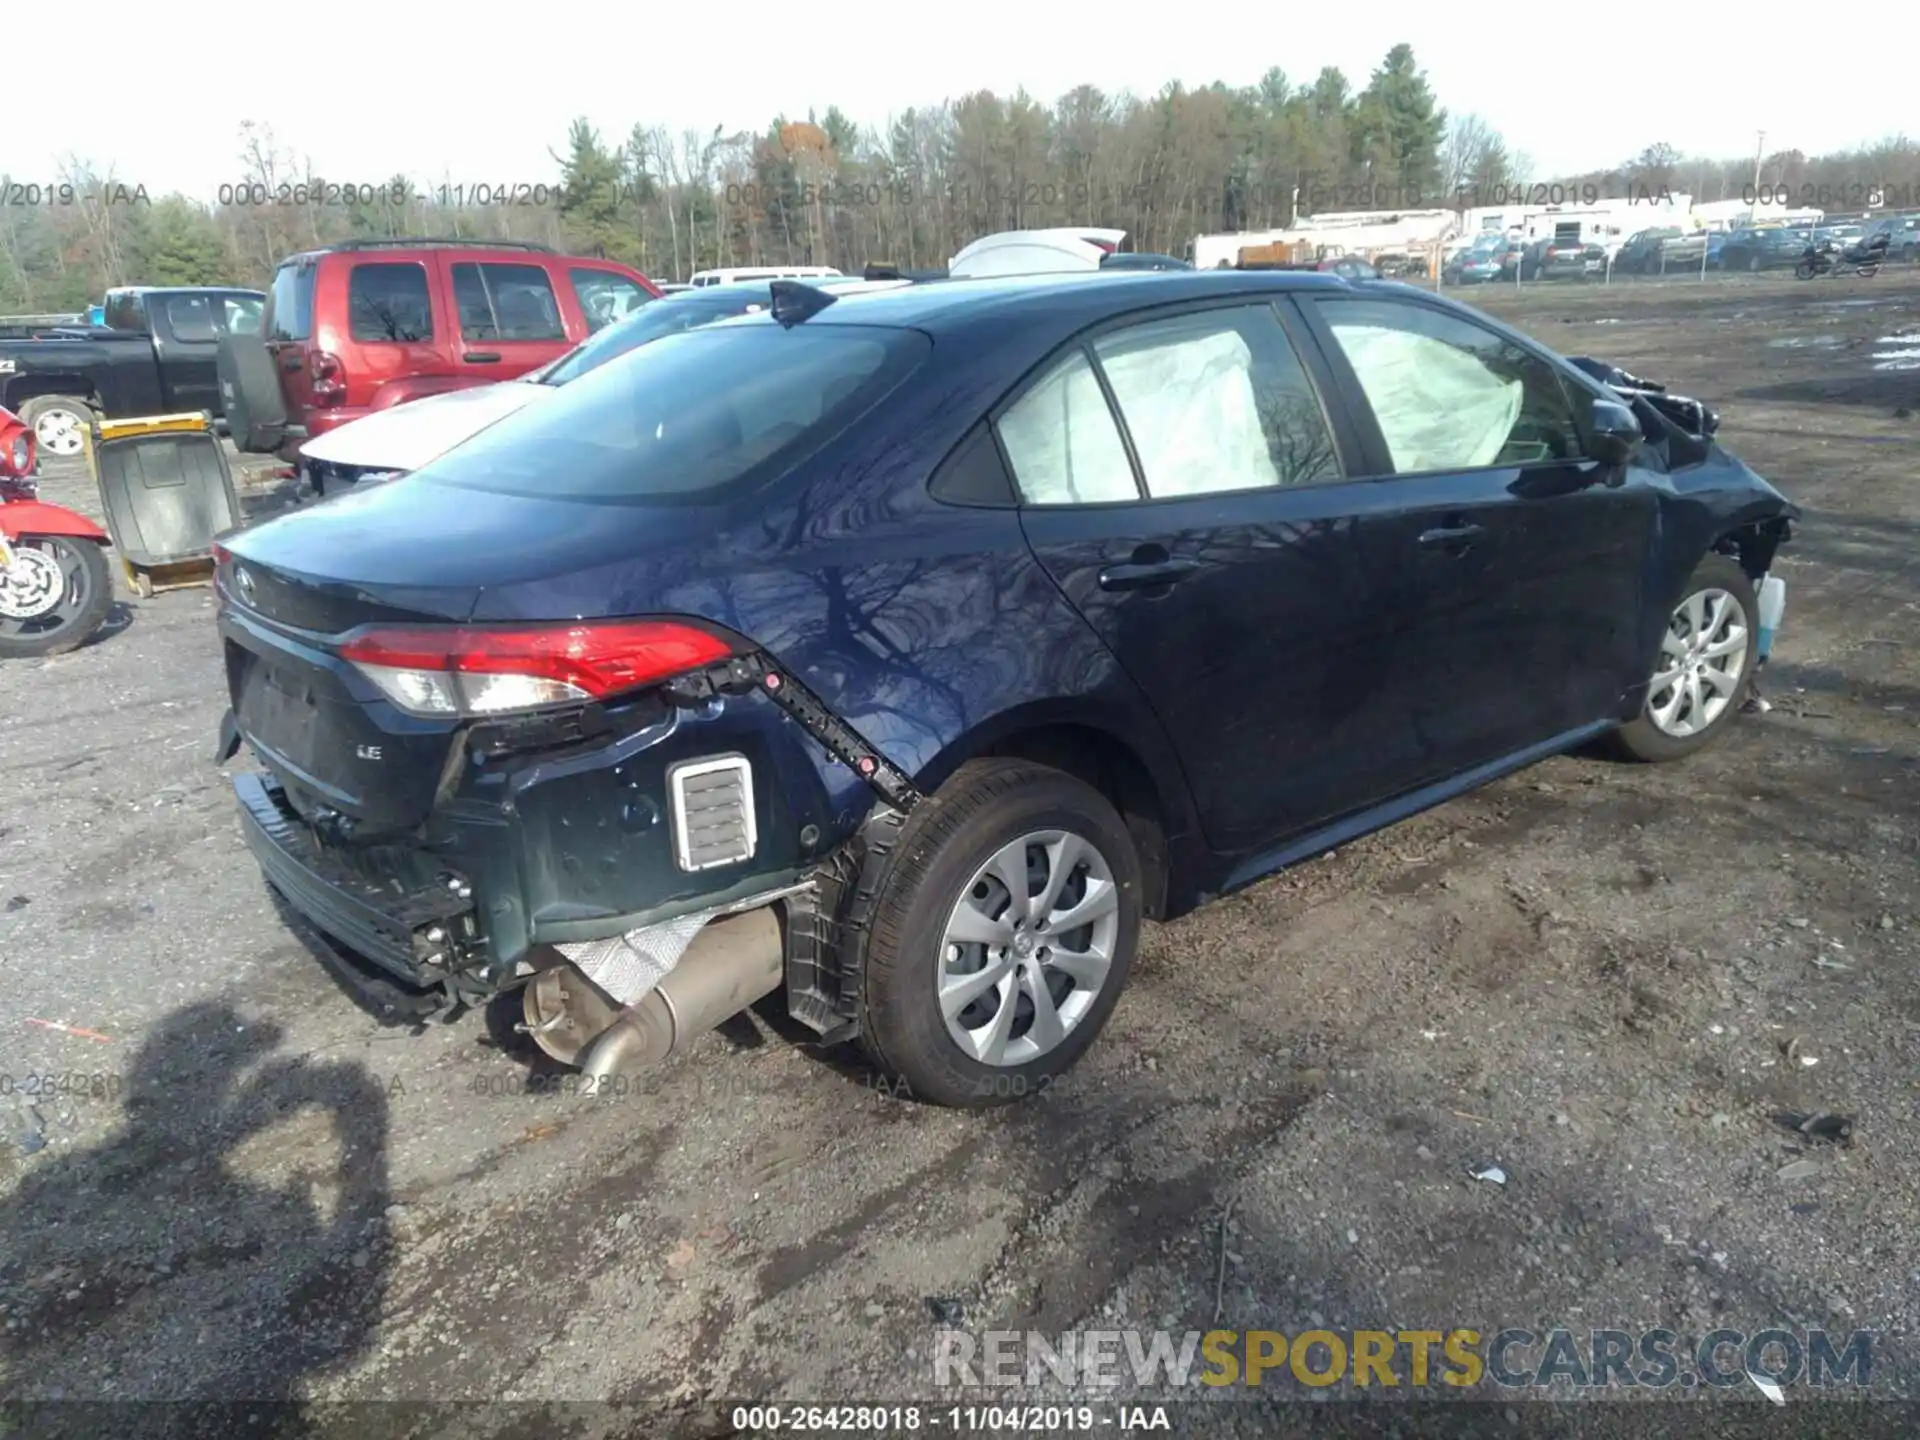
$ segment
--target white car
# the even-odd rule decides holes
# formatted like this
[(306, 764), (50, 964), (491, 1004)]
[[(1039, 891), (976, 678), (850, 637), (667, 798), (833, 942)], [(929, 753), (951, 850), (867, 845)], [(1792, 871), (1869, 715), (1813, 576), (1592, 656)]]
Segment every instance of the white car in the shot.
[[(652, 340), (715, 321), (764, 309), (771, 302), (770, 282), (763, 281), (709, 286), (652, 300), (626, 318), (604, 328), (558, 359), (515, 379), (428, 396), (370, 414), (306, 442), (299, 451), (306, 480), (322, 496), (415, 471), (503, 418), (549, 397), (556, 388)], [(806, 283), (840, 292), (885, 289), (904, 283), (836, 276), (807, 279)]]
[(1105, 257), (1117, 252), (1127, 233), (1123, 230), (1076, 227), (1058, 227), (1045, 229), (1001, 232), (976, 239), (950, 260), (947, 273), (953, 278), (972, 278), (1100, 269)]

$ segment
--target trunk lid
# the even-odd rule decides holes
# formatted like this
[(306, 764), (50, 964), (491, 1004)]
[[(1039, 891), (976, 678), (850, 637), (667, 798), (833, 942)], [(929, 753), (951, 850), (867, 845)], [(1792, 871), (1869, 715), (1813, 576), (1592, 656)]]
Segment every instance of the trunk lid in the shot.
[(232, 709), (242, 735), (286, 786), (290, 800), (309, 820), (345, 817), (344, 834), (366, 839), (416, 827), (426, 819), (459, 753), (460, 735), (473, 721), (457, 717), (423, 719), (400, 711), (338, 650), (348, 633), (371, 624), (445, 624), (469, 621), (487, 590), (508, 590), (522, 614), (542, 618), (578, 614), (577, 596), (544, 598), (554, 577), (673, 548), (713, 522), (702, 510), (669, 516), (641, 507), (494, 494), (439, 485), (411, 476), (328, 500), (227, 538), (218, 569), (220, 616)]

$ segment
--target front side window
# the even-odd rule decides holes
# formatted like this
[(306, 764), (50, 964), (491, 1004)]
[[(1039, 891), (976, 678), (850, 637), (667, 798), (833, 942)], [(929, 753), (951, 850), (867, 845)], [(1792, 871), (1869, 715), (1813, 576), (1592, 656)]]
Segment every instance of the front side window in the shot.
[(1357, 379), (1385, 440), (1394, 474), (1410, 474), (1578, 459), (1582, 450), (1572, 402), (1560, 375), (1544, 361), (1482, 326), (1422, 306), (1392, 301), (1315, 300), (1316, 305)]

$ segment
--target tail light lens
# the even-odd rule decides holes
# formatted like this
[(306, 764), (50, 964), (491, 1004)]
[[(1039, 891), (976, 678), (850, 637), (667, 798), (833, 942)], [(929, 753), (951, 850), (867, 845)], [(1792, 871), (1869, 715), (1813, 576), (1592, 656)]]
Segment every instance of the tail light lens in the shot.
[(316, 352), (312, 358), (310, 368), (310, 386), (313, 403), (318, 406), (334, 406), (345, 402), (346, 386), (343, 367), (339, 358), (328, 352)]
[(377, 627), (360, 633), (339, 651), (400, 709), (421, 717), (478, 717), (609, 698), (728, 658), (734, 650), (726, 641), (695, 626), (667, 620), (624, 620), (531, 627)]

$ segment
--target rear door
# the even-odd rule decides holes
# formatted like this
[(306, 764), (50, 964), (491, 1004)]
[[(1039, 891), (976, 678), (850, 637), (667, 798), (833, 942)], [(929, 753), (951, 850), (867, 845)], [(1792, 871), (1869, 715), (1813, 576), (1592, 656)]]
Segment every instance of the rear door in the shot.
[(548, 268), (535, 260), (445, 259), (457, 330), (453, 352), (457, 370), (464, 378), (481, 381), (507, 380), (561, 356), (573, 343), (568, 336), (560, 300)]
[(358, 407), (372, 404), (380, 387), (391, 381), (450, 375), (456, 369), (448, 358), (449, 317), (433, 302), (438, 283), (438, 256), (428, 251), (419, 258), (375, 257), (347, 252), (339, 260), (347, 266), (345, 334), (338, 347), (346, 384), (346, 404)]
[(996, 429), (1023, 498), (1022, 521), (1032, 551), (1146, 694), (1178, 748), (1210, 843), (1220, 851), (1248, 851), (1380, 798), (1412, 761), (1399, 649), (1406, 598), (1395, 557), (1377, 554), (1386, 490), (1345, 478), (1356, 444), (1339, 411), (1324, 405), (1312, 354), (1297, 347), (1270, 304), (1257, 296), (1121, 322), (1062, 354), (996, 414)]
[(1602, 466), (1589, 451), (1591, 392), (1573, 383), (1545, 356), (1454, 310), (1406, 298), (1355, 295), (1303, 298), (1300, 305), (1345, 393), (1354, 396), (1367, 469), (1396, 497), (1388, 553), (1407, 581), (1401, 678), (1428, 782), (1503, 757), (1613, 715), (1635, 675), (1642, 580), (1656, 517), (1656, 498), (1643, 471)]

